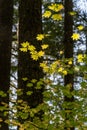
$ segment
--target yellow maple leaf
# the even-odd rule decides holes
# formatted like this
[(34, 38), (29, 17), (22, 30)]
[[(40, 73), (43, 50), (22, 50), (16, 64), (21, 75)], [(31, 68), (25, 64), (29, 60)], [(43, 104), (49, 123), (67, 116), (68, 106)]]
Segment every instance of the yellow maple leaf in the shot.
[(31, 46), (28, 46), (28, 50), (31, 51), (35, 51), (36, 49), (33, 45), (29, 45)]
[(80, 54), (77, 56), (78, 62), (83, 62), (83, 60), (84, 56), (81, 54)]
[(49, 68), (46, 63), (40, 63), (40, 67), (44, 69), (43, 70), (44, 72), (48, 72), (49, 70)]
[(25, 52), (29, 51), (28, 50), (27, 48), (20, 48), (20, 51)]
[(36, 54), (32, 54), (31, 57), (33, 60), (37, 61), (38, 59), (38, 55)]
[(64, 6), (61, 4), (59, 4), (58, 7), (59, 10), (58, 11), (62, 10), (63, 8), (64, 10)]
[(71, 11), (69, 14), (72, 16), (76, 15), (76, 12), (75, 11)]
[(67, 62), (69, 63), (67, 64), (72, 65), (72, 61), (71, 60)]
[(29, 46), (29, 42), (24, 42), (20, 45), (25, 48)]
[(51, 10), (54, 10), (55, 8), (55, 4), (52, 4), (47, 7)]
[(83, 30), (84, 28), (84, 26), (83, 25), (79, 25), (77, 28), (79, 29), (77, 30)]
[(43, 50), (48, 48), (48, 44), (45, 44), (41, 45), (41, 46)]
[(36, 38), (39, 42), (40, 41), (44, 39), (44, 34), (38, 34)]
[(63, 68), (61, 66), (58, 70), (58, 72), (62, 72), (63, 70)]
[(53, 20), (58, 20), (56, 21), (62, 20), (62, 15), (60, 14), (53, 14), (52, 17)]
[(77, 33), (72, 33), (74, 34), (70, 37), (74, 40), (76, 40), (80, 39), (80, 35)]
[(44, 52), (43, 51), (39, 51), (38, 53), (38, 57), (42, 57), (44, 54)]
[(63, 9), (64, 8), (62, 4), (50, 4), (52, 5), (48, 6), (49, 9), (53, 11), (57, 12)]
[(63, 70), (63, 74), (66, 75), (67, 75), (67, 71), (65, 70)]
[(43, 15), (43, 17), (48, 18), (51, 16), (51, 12), (49, 11), (45, 11)]

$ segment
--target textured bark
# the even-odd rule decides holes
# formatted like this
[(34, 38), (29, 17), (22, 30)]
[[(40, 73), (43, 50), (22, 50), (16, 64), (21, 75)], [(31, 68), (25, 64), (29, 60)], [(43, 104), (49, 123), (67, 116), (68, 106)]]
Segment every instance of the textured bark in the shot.
[[(65, 11), (64, 26), (64, 45), (65, 53), (64, 51), (65, 57), (66, 58), (73, 58), (73, 41), (71, 37), (73, 33), (73, 19), (71, 15), (68, 13), (72, 12), (73, 8), (73, 4), (72, 0), (65, 0), (64, 7), (65, 7)], [(69, 84), (71, 85), (71, 90), (70, 90), (72, 93), (73, 89), (73, 77), (74, 79), (73, 74), (67, 74), (64, 79), (64, 84), (65, 86)], [(74, 97), (73, 96), (70, 98), (66, 96), (65, 97), (65, 102), (70, 103), (68, 102), (73, 102), (74, 101)], [(66, 125), (64, 129), (66, 130), (70, 129), (68, 130), (74, 130), (74, 127), (67, 128)], [(66, 116), (65, 122), (69, 120), (67, 116), (67, 113)], [(72, 113), (70, 113), (71, 115), (71, 119), (72, 117)], [(72, 111), (70, 108), (67, 110), (71, 110)], [(71, 69), (73, 66), (72, 64)]]
[[(37, 34), (43, 33), (42, 32), (42, 25), (41, 12), (42, 14), (41, 7), (41, 0), (20, 0), (19, 13), (19, 48), (21, 47), (21, 43), (27, 41), (34, 45), (37, 49), (38, 51), (40, 48), (41, 42), (37, 42), (36, 38)], [(39, 89), (41, 90), (36, 90), (34, 86), (32, 89), (33, 93), (31, 96), (27, 96), (26, 93), (28, 90), (29, 92), (29, 88), (26, 87), (26, 82), (23, 81), (22, 78), (27, 77), (30, 82), (32, 78), (33, 79), (37, 79), (38, 80), (43, 77), (43, 73), (40, 67), (39, 66), (39, 62), (41, 61), (33, 61), (30, 56), (29, 51), (28, 53), (24, 53), (20, 51), (19, 50), (19, 54), (18, 59), (19, 59), (18, 66), (18, 88), (24, 89), (23, 90), (23, 94), (21, 98), (25, 101), (27, 101), (29, 106), (32, 108), (36, 108), (35, 107), (43, 102), (43, 96), (42, 91), (43, 93), (43, 88)], [(40, 113), (39, 117), (41, 117), (42, 113)], [(18, 95), (18, 99), (20, 98)]]
[[(12, 21), (13, 5), (12, 0), (0, 0), (0, 90), (4, 91), (6, 94), (9, 89), (10, 83), (10, 66), (11, 54), (11, 50), (12, 34)], [(0, 107), (1, 105), (2, 107), (1, 102), (7, 102), (5, 103), (9, 104), (9, 97), (8, 93), (6, 98), (4, 98), (0, 97)], [(0, 127), (0, 130), (8, 130), (8, 125), (3, 122), (2, 124), (1, 122), (2, 127)], [(4, 112), (0, 112), (0, 117), (4, 120), (8, 118), (6, 117), (4, 117)]]

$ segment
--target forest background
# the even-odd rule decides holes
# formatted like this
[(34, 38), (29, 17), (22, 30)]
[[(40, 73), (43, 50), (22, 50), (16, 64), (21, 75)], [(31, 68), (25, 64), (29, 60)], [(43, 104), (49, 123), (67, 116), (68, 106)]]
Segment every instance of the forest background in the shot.
[[(0, 3), (0, 130), (63, 130), (87, 130), (87, 11), (80, 8), (81, 2), (80, 4), (75, 0), (37, 0), (6, 0), (1, 0)], [(87, 6), (87, 1), (85, 0), (83, 3)]]

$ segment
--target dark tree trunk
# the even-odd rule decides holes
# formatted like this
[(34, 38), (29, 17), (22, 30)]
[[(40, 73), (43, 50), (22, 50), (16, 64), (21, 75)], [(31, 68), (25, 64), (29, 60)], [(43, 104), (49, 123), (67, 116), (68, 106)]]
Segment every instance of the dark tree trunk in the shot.
[[(37, 34), (43, 33), (42, 32), (42, 17), (41, 19), (42, 14), (41, 5), (42, 5), (41, 0), (20, 0), (19, 5), (19, 48), (21, 47), (21, 43), (28, 41), (29, 42), (33, 45), (39, 50), (40, 48), (41, 42), (37, 42), (36, 38)], [(36, 90), (35, 87), (32, 88), (33, 94), (29, 96), (26, 95), (26, 92), (29, 91), (29, 88), (26, 87), (26, 82), (23, 81), (22, 78), (27, 77), (30, 82), (33, 78), (34, 79), (38, 80), (43, 77), (43, 73), (40, 67), (39, 66), (40, 60), (36, 61), (33, 61), (33, 58), (32, 60), (28, 51), (27, 53), (21, 52), (19, 49), (19, 53), (18, 60), (19, 58), (18, 65), (18, 88), (24, 89), (23, 90), (23, 95), (20, 97), (24, 100), (22, 101), (26, 101), (31, 108), (35, 108), (36, 107), (43, 102), (43, 88)], [(41, 112), (39, 116), (41, 119), (42, 114)], [(18, 98), (19, 99), (20, 99), (19, 95)]]
[[(8, 104), (9, 104), (9, 94), (6, 92), (9, 90), (10, 82), (10, 66), (11, 62), (10, 64), (11, 56), (11, 50), (12, 34), (12, 23), (13, 7), (13, 1), (11, 0), (0, 0), (0, 90), (5, 92), (7, 95), (8, 96), (4, 98), (0, 97), (0, 105), (1, 107), (2, 105), (1, 103), (4, 102)], [(8, 125), (3, 122), (1, 123), (2, 127), (1, 125), (0, 130), (8, 130)], [(3, 120), (3, 121), (7, 119), (8, 119), (8, 117), (4, 117), (4, 112), (0, 112), (0, 118), (4, 119)]]
[[(70, 16), (70, 12), (72, 12), (73, 8), (73, 4), (72, 0), (65, 0), (64, 7), (65, 7), (65, 11), (64, 24), (64, 45), (65, 53), (64, 51), (65, 57), (66, 58), (73, 58), (73, 41), (71, 37), (73, 33), (73, 19), (71, 15)], [(73, 77), (74, 79), (73, 74), (67, 74), (64, 79), (64, 84), (65, 86), (69, 84), (71, 86), (70, 91), (71, 93), (73, 90)], [(74, 101), (74, 97), (73, 96), (69, 98), (70, 97), (65, 96), (65, 102), (70, 103)], [(71, 130), (74, 130), (74, 127), (71, 126), (70, 128), (67, 126), (68, 127), (64, 126), (66, 127), (63, 129), (68, 130), (68, 128)], [(66, 123), (69, 119), (67, 116), (67, 112), (66, 115), (65, 121)], [(72, 116), (72, 112), (68, 114), (71, 114), (71, 118), (74, 118)], [(74, 66), (72, 65), (70, 69)], [(70, 108), (68, 110), (72, 111)]]

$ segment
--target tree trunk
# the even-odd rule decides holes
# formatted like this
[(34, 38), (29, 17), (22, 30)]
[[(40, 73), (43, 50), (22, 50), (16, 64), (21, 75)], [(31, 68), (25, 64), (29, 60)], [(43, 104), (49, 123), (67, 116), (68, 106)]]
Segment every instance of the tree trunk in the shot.
[[(65, 51), (64, 49), (65, 53), (64, 51), (65, 57), (65, 58), (69, 59), (67, 58), (73, 58), (73, 41), (71, 37), (73, 33), (73, 19), (71, 15), (70, 16), (70, 12), (72, 12), (73, 8), (73, 4), (72, 0), (65, 0), (64, 7), (65, 7), (65, 11), (64, 24), (64, 47)], [(64, 85), (67, 86), (65, 85), (70, 85), (71, 87), (70, 88), (70, 92), (74, 91), (73, 90), (73, 77), (74, 79), (73, 74), (67, 74), (64, 79)], [(74, 101), (74, 97), (73, 96), (69, 98), (70, 97), (65, 96), (64, 99), (65, 102), (70, 103)], [(70, 129), (68, 130), (74, 130), (74, 127), (70, 126), (72, 127), (66, 126), (65, 127), (64, 129), (66, 130)], [(69, 121), (69, 119), (67, 115), (67, 111), (66, 113), (65, 122), (67, 122)], [(70, 116), (72, 117), (70, 118), (74, 118), (72, 116), (72, 111), (73, 110), (69, 108), (67, 109), (71, 111), (69, 114), (71, 114)], [(64, 124), (66, 125), (68, 123), (66, 123)], [(72, 64), (71, 69), (73, 66)], [(66, 107), (65, 110), (67, 110)]]
[[(37, 42), (36, 38), (37, 34), (43, 33), (42, 32), (42, 20), (41, 16), (42, 16), (41, 4), (41, 0), (20, 0), (19, 5), (19, 48), (20, 50), (21, 44), (22, 43), (27, 41), (29, 42), (37, 48), (38, 51), (40, 48), (41, 42)], [(28, 96), (27, 97), (26, 92), (30, 90), (31, 92), (31, 87), (30, 89), (26, 87), (26, 82), (21, 79), (27, 77), (29, 82), (30, 81), (33, 79), (35, 79), (39, 81), (40, 78), (43, 78), (43, 73), (40, 67), (39, 66), (40, 60), (36, 61), (33, 61), (33, 59), (31, 59), (29, 52), (24, 53), (19, 50), (18, 62), (18, 88), (19, 88), (23, 89), (23, 95), (20, 97), (24, 100), (22, 101), (26, 101), (30, 107), (30, 108), (34, 108), (36, 107), (43, 102), (43, 90), (44, 88), (37, 90), (34, 85), (34, 87), (32, 89), (33, 92), (32, 95)], [(40, 113), (38, 113), (38, 117), (42, 118), (42, 112)], [(20, 99), (19, 95), (18, 98), (19, 99)]]
[[(10, 68), (11, 62), (10, 64), (11, 56), (11, 50), (12, 34), (12, 23), (13, 7), (13, 1), (11, 0), (0, 0), (0, 90), (5, 92), (7, 95), (8, 96), (4, 98), (0, 97), (0, 106), (2, 106), (2, 102), (4, 102), (8, 104), (9, 106), (9, 94), (7, 93), (9, 89), (10, 85)], [(0, 118), (4, 119), (3, 120), (2, 124), (1, 122), (2, 127), (1, 125), (0, 130), (8, 130), (8, 126), (5, 122), (4, 124), (4, 121), (9, 118), (7, 117), (8, 116), (4, 117), (4, 112), (0, 111)]]

